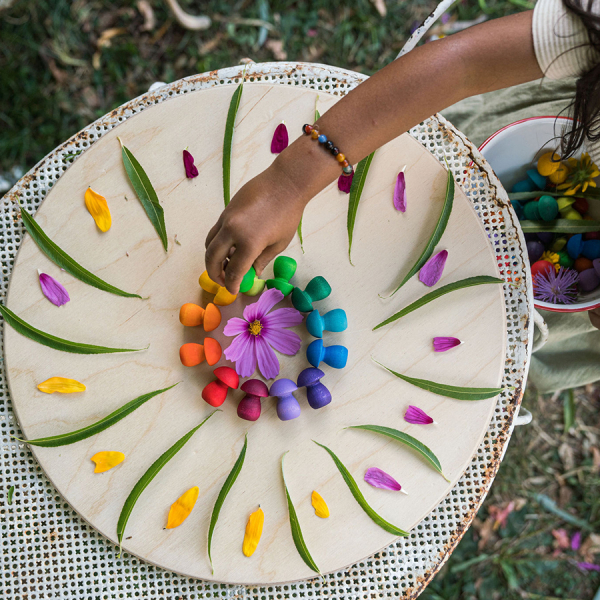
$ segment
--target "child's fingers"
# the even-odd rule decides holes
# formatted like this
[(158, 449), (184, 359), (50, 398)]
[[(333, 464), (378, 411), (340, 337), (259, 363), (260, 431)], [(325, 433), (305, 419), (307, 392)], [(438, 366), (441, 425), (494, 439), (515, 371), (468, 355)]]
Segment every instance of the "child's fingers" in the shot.
[(266, 267), (284, 248), (279, 244), (273, 244), (265, 248), (261, 254), (255, 260), (253, 265), (255, 269), (257, 276), (261, 276), (263, 272)]
[(230, 293), (235, 294), (239, 293), (239, 287), (244, 276), (248, 272), (252, 265), (257, 252), (252, 246), (243, 245), (237, 244), (235, 251), (225, 267), (225, 285)]
[(221, 227), (220, 219), (211, 229), (208, 234), (205, 241), (205, 248), (209, 248), (208, 247), (220, 229)]
[(230, 250), (233, 244), (232, 238), (221, 229), (206, 248), (205, 259), (206, 269), (210, 278), (221, 285), (225, 285), (223, 273), (223, 267), (224, 261), (228, 258)]

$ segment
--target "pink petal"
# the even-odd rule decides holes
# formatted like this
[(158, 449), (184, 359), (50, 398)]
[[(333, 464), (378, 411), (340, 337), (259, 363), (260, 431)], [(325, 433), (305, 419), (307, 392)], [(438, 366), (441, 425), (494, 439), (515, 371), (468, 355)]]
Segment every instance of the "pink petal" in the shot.
[(301, 346), (301, 339), (295, 332), (284, 329), (271, 328), (267, 329), (263, 329), (261, 335), (274, 349), (283, 354), (288, 355), (293, 355), (297, 354)]
[(600, 566), (592, 563), (582, 562), (577, 563), (577, 565), (580, 569), (584, 570), (593, 571), (600, 571)]
[(437, 283), (441, 278), (448, 255), (448, 250), (442, 250), (430, 258), (421, 269), (419, 275), (419, 280), (427, 286), (431, 287)]
[(62, 284), (52, 277), (44, 273), (39, 273), (39, 280), (43, 294), (45, 295), (48, 300), (57, 306), (61, 306), (70, 301), (70, 297), (67, 291)]
[(278, 359), (273, 350), (263, 336), (257, 336), (255, 339), (255, 345), (258, 362), (258, 368), (264, 378), (268, 379), (272, 379), (278, 376), (280, 368)]
[(421, 409), (415, 406), (410, 405), (406, 411), (404, 418), (408, 423), (415, 424), (431, 424), (435, 421)]
[(289, 141), (287, 128), (285, 123), (279, 124), (275, 130), (271, 144), (271, 153), (279, 153), (285, 149), (288, 145)]
[(198, 170), (194, 163), (194, 159), (190, 152), (183, 150), (183, 160), (187, 178), (194, 178), (198, 176)]
[(461, 340), (457, 338), (453, 337), (434, 337), (433, 340), (434, 352), (444, 352), (457, 346), (462, 344)]
[(338, 179), (338, 189), (343, 192), (350, 193), (351, 185), (353, 180), (354, 172), (349, 175), (342, 174)]
[(235, 362), (235, 369), (240, 377), (249, 377), (255, 372), (257, 360), (256, 337), (251, 335), (243, 337), (243, 344), (239, 349), (237, 354), (239, 356)]
[(253, 321), (262, 319), (274, 306), (282, 300), (284, 296), (282, 292), (275, 288), (271, 288), (263, 292), (257, 302), (246, 306), (243, 312), (243, 317), (251, 324)]
[(581, 531), (576, 531), (573, 535), (571, 539), (571, 549), (574, 551), (580, 550), (582, 534)]
[(246, 332), (238, 335), (224, 351), (225, 357), (232, 362), (238, 361), (245, 352), (248, 351), (250, 341), (253, 336), (247, 331)]
[(229, 319), (223, 330), (224, 335), (229, 336), (235, 336), (248, 331), (248, 322), (243, 319), (236, 317), (234, 317)]
[(401, 212), (405, 212), (406, 210), (407, 197), (406, 196), (406, 190), (405, 175), (403, 170), (398, 175), (394, 191), (393, 202), (395, 209)]
[(269, 328), (277, 327), (279, 328), (292, 327), (300, 324), (303, 320), (302, 314), (294, 308), (280, 308), (264, 316), (261, 321), (264, 327)]
[(365, 472), (364, 480), (370, 485), (377, 488), (395, 491), (401, 491), (401, 485), (391, 476), (378, 468), (370, 468)]

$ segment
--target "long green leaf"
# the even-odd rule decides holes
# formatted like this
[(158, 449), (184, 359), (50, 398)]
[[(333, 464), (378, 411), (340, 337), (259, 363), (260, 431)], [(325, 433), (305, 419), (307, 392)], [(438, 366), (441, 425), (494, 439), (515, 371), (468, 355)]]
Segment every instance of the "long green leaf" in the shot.
[(102, 290), (119, 296), (141, 298), (141, 295), (126, 292), (107, 283), (84, 268), (75, 261), (53, 242), (44, 232), (32, 216), (21, 205), (20, 209), (24, 225), (33, 240), (43, 253), (53, 262), (58, 266), (76, 278), (87, 284)]
[[(510, 200), (529, 200), (538, 198), (542, 195), (548, 195), (554, 197), (567, 197), (564, 192), (540, 191), (532, 191), (530, 192), (517, 192), (509, 193), (508, 196)], [(577, 198), (582, 198), (590, 200), (600, 200), (600, 190), (595, 193), (593, 192), (580, 193), (575, 194)]]
[(349, 197), (348, 213), (347, 218), (347, 223), (349, 246), (348, 252), (350, 264), (353, 264), (351, 258), (351, 252), (353, 237), (353, 232), (355, 224), (358, 206), (360, 201), (366, 179), (374, 155), (374, 151), (358, 163), (352, 182)]
[(403, 309), (377, 325), (372, 329), (375, 330), (391, 323), (412, 312), (438, 298), (444, 295), (457, 290), (479, 285), (488, 284), (494, 284), (503, 283), (503, 280), (489, 276), (475, 276), (451, 283), (436, 289), (420, 298)]
[(503, 388), (479, 388), (452, 386), (427, 380), (414, 378), (401, 374), (390, 369), (381, 363), (375, 360), (375, 362), (397, 377), (415, 386), (433, 393), (444, 396), (460, 400), (473, 401), (488, 399), (499, 395), (503, 390)]
[(573, 389), (569, 389), (566, 393), (565, 397), (563, 401), (564, 423), (564, 433), (567, 434), (571, 428), (575, 423), (575, 414), (576, 410), (575, 405), (575, 398)]
[(164, 217), (164, 211), (160, 203), (156, 193), (146, 173), (140, 164), (128, 148), (123, 145), (122, 141), (118, 138), (122, 148), (122, 158), (125, 169), (136, 194), (161, 240), (165, 251), (168, 249), (168, 240)]
[(24, 321), (8, 308), (0, 304), (0, 313), (7, 324), (14, 328), (17, 332), (34, 341), (57, 350), (67, 352), (79, 354), (99, 354), (142, 351), (146, 348), (138, 349), (116, 348), (79, 343), (57, 337), (37, 329)]
[(571, 234), (579, 233), (600, 231), (600, 221), (586, 220), (582, 220), (559, 219), (551, 221), (532, 221), (526, 220), (520, 221), (520, 225), (524, 233), (530, 233), (545, 232)]
[(13, 485), (9, 488), (7, 496), (7, 503), (10, 505), (14, 504), (13, 503), (13, 498), (15, 490), (15, 486)]
[(64, 434), (48, 437), (29, 440), (18, 440), (31, 445), (45, 447), (55, 447), (69, 445), (90, 437), (107, 429), (127, 416), (138, 408), (150, 399), (171, 389), (179, 384), (174, 385), (142, 395), (127, 403), (117, 409), (102, 419), (86, 427)]
[(326, 450), (330, 455), (355, 499), (368, 516), (379, 526), (390, 533), (400, 536), (407, 537), (409, 533), (397, 527), (383, 519), (367, 502), (354, 479), (348, 470), (334, 453), (334, 452), (327, 447), (313, 440), (314, 443)]
[(433, 232), (422, 253), (415, 263), (395, 290), (388, 297), (392, 296), (401, 289), (412, 276), (418, 272), (431, 256), (436, 246), (440, 240), (445, 230), (452, 211), (455, 191), (455, 184), (453, 176), (449, 167), (447, 170), (447, 182), (443, 207)]
[(161, 470), (181, 449), (199, 428), (219, 410), (214, 410), (198, 425), (193, 428), (176, 442), (153, 463), (135, 485), (126, 500), (120, 514), (117, 526), (117, 533), (119, 545), (121, 545), (124, 535), (127, 523), (135, 505), (140, 496), (146, 488)]
[(445, 480), (450, 481), (443, 473), (440, 461), (432, 451), (425, 445), (412, 436), (395, 429), (387, 427), (375, 425), (348, 426), (346, 429), (360, 429), (370, 431), (384, 435), (408, 446), (420, 454)]
[(296, 549), (307, 566), (312, 570), (320, 575), (321, 573), (318, 567), (312, 557), (305, 543), (296, 512), (286, 483), (284, 469), (284, 459), (287, 452), (283, 454), (281, 461), (281, 466), (283, 482), (286, 495), (290, 523), (292, 536)]
[(223, 174), (223, 179), (224, 201), (226, 207), (229, 203), (231, 198), (230, 181), (232, 143), (236, 116), (239, 106), (243, 89), (243, 83), (240, 83), (233, 94), (230, 103), (227, 117), (224, 137), (222, 166)]
[(211, 566), (212, 572), (214, 575), (214, 568), (212, 560), (211, 551), (212, 539), (215, 527), (217, 523), (221, 509), (226, 498), (242, 469), (247, 449), (247, 434), (246, 434), (243, 447), (232, 469), (226, 479), (220, 491), (212, 511), (208, 535), (208, 554)]
[(304, 254), (303, 241), (302, 227), (302, 223), (303, 219), (301, 218), (298, 226), (297, 231), (300, 241), (302, 253)]

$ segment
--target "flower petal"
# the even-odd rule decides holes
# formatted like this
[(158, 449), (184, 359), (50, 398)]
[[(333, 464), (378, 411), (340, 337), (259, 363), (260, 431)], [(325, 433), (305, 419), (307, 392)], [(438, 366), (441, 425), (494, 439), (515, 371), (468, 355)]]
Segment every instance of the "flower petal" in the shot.
[(93, 473), (103, 473), (113, 468), (125, 460), (125, 456), (122, 452), (116, 451), (100, 451), (90, 458), (96, 465)]
[(110, 211), (106, 199), (102, 196), (88, 187), (84, 196), (86, 207), (94, 219), (99, 229), (104, 232), (108, 231), (110, 229), (112, 221)]
[(243, 314), (244, 319), (250, 323), (258, 319), (259, 320), (263, 318), (274, 306), (282, 300), (284, 296), (282, 292), (275, 288), (271, 288), (263, 292), (258, 301), (245, 307)]
[(274, 327), (283, 328), (296, 326), (303, 322), (303, 315), (297, 310), (293, 308), (280, 308), (264, 316), (261, 320), (263, 326), (270, 329)]
[(354, 173), (349, 174), (351, 175), (346, 175), (342, 174), (338, 179), (338, 189), (343, 192), (349, 194), (351, 187), (353, 179)]
[(197, 168), (194, 163), (194, 159), (190, 152), (186, 150), (183, 150), (183, 160), (187, 178), (193, 178), (197, 177), (199, 173)]
[(363, 479), (370, 485), (377, 488), (395, 491), (401, 491), (401, 485), (391, 476), (378, 468), (368, 468)]
[(434, 286), (441, 278), (448, 255), (448, 250), (442, 250), (430, 258), (421, 269), (419, 273), (419, 280), (426, 285), (430, 287)]
[(243, 346), (240, 350), (238, 355), (239, 357), (235, 363), (235, 369), (240, 377), (249, 377), (255, 372), (257, 360), (256, 337), (251, 335), (249, 335), (244, 337), (243, 342)]
[(574, 551), (580, 550), (582, 534), (581, 531), (576, 531), (573, 535), (571, 539), (571, 549)]
[(271, 144), (271, 153), (279, 153), (285, 149), (288, 145), (289, 141), (287, 128), (285, 123), (281, 123), (276, 127)]
[(269, 379), (274, 379), (279, 373), (280, 369), (279, 362), (273, 350), (265, 339), (261, 336), (256, 336), (255, 341), (256, 354), (258, 361), (258, 368), (264, 378)]
[(453, 337), (434, 337), (433, 340), (434, 352), (443, 352), (462, 344), (461, 340), (457, 338)]
[(600, 566), (592, 563), (584, 562), (578, 562), (577, 565), (580, 569), (584, 570), (593, 571), (599, 571), (600, 573)]
[(261, 335), (274, 349), (283, 354), (288, 355), (293, 355), (297, 354), (301, 346), (301, 339), (295, 332), (284, 329), (272, 328), (267, 329), (263, 329)]
[(62, 284), (61, 284), (55, 279), (49, 275), (39, 272), (39, 279), (42, 291), (48, 300), (57, 306), (61, 306), (70, 301), (70, 297), (67, 291)]
[(404, 418), (408, 423), (415, 424), (431, 424), (435, 421), (421, 409), (410, 404), (405, 413)]
[(238, 317), (234, 317), (229, 319), (223, 330), (224, 335), (229, 336), (235, 336), (248, 331), (248, 322)]
[(240, 359), (240, 358), (247, 347), (249, 339), (253, 336), (247, 331), (243, 333), (238, 335), (224, 351), (225, 356), (229, 361), (234, 362)]
[(395, 209), (401, 212), (406, 212), (406, 189), (405, 174), (403, 169), (398, 175), (394, 191), (393, 200), (394, 205)]
[(61, 393), (74, 393), (86, 391), (86, 386), (78, 381), (72, 379), (60, 377), (52, 377), (41, 383), (36, 387), (41, 391), (48, 394), (52, 394), (56, 392)]
[(172, 504), (168, 514), (166, 529), (171, 529), (179, 526), (185, 521), (192, 511), (198, 498), (199, 492), (199, 487), (196, 486), (189, 489), (183, 494)]

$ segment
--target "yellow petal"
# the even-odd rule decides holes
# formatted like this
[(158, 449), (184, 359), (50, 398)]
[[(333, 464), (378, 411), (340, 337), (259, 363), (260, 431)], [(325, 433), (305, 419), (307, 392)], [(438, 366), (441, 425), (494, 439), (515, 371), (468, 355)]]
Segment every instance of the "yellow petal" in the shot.
[(96, 465), (94, 473), (102, 473), (111, 469), (125, 460), (125, 456), (122, 452), (114, 451), (102, 451), (94, 455), (91, 459)]
[(248, 557), (252, 556), (256, 549), (261, 538), (264, 521), (264, 513), (260, 507), (256, 511), (251, 514), (247, 523), (243, 543), (243, 554)]
[(590, 176), (591, 178), (595, 178), (599, 176), (600, 175), (600, 171), (596, 168), (591, 174)]
[(86, 390), (86, 386), (83, 384), (75, 380), (61, 377), (53, 377), (37, 385), (39, 390), (45, 393), (51, 394), (55, 392), (62, 393), (71, 393), (82, 392)]
[(105, 198), (88, 187), (85, 193), (85, 203), (88, 210), (94, 219), (99, 229), (104, 232), (108, 231), (111, 226), (111, 216), (107, 202)]
[(596, 188), (597, 186), (596, 182), (592, 180), (587, 182), (590, 187), (592, 187)]
[(312, 505), (315, 511), (316, 516), (323, 518), (329, 518), (330, 514), (327, 504), (317, 491), (313, 491), (311, 497)]
[(169, 513), (166, 528), (169, 529), (177, 527), (183, 523), (190, 514), (196, 503), (199, 493), (199, 487), (195, 486), (184, 493), (172, 504)]
[(588, 186), (588, 182), (586, 182), (588, 181), (584, 182), (582, 188), (582, 192), (585, 192), (586, 191)]

